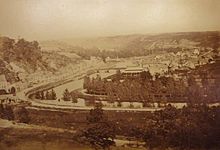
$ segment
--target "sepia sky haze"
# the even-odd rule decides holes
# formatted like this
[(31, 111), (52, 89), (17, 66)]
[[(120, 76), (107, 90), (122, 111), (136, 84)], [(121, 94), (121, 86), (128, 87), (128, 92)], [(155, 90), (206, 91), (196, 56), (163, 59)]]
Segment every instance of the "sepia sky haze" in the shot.
[(106, 36), (130, 34), (141, 34), (167, 32), (205, 31), (220, 30), (220, 0), (0, 0), (0, 35), (14, 37), (12, 38), (22, 37), (33, 40), (34, 39), (41, 40), (86, 37)]

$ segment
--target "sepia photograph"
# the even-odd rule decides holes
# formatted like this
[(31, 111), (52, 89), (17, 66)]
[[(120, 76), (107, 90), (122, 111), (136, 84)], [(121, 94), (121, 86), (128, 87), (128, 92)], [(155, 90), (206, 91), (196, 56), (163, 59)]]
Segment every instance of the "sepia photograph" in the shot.
[(220, 150), (220, 0), (0, 0), (0, 150)]

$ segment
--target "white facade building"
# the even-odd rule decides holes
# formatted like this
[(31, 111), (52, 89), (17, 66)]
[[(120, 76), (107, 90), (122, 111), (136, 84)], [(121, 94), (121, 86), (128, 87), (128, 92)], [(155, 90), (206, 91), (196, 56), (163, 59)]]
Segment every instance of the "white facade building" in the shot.
[(135, 77), (140, 76), (141, 72), (142, 72), (145, 70), (141, 67), (131, 67), (127, 68), (121, 72), (124, 77)]

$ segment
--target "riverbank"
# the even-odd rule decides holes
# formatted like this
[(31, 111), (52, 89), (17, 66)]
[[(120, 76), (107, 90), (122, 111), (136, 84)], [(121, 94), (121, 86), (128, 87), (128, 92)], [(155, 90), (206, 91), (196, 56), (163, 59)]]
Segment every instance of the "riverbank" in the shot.
[(72, 130), (68, 130), (60, 128), (56, 128), (44, 126), (30, 124), (16, 123), (11, 121), (5, 120), (0, 119), (0, 149), (3, 150), (39, 150), (43, 149), (48, 150), (57, 150), (61, 149), (65, 150), (69, 150), (68, 148), (72, 147), (74, 150), (74, 146), (77, 150), (88, 148), (89, 150), (89, 146), (84, 145), (79, 142), (77, 138), (77, 134), (76, 132)]
[[(72, 130), (68, 130), (60, 128), (55, 128), (43, 126), (33, 125), (29, 124), (17, 123), (11, 121), (5, 120), (0, 119), (0, 149), (3, 150), (58, 150), (93, 150), (93, 149), (78, 137), (76, 132)], [(134, 148), (126, 146), (124, 145), (129, 145), (130, 142), (126, 140), (116, 140), (116, 142), (120, 145), (115, 147), (111, 147), (111, 150), (143, 150), (143, 148)]]

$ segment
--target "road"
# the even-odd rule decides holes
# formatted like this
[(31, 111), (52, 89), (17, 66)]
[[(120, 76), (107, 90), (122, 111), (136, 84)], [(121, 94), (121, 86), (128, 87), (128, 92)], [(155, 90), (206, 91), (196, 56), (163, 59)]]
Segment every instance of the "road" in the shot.
[[(22, 100), (30, 101), (32, 104), (31, 108), (40, 109), (68, 109), (85, 110), (89, 110), (93, 108), (93, 107), (85, 105), (85, 101), (83, 100), (79, 100), (78, 103), (66, 102), (62, 100), (61, 101), (55, 100), (42, 100), (30, 99), (28, 94), (25, 94), (32, 90), (33, 91), (36, 89), (42, 88), (47, 85), (49, 84), (53, 84), (56, 85), (55, 83), (60, 82), (58, 81), (57, 81), (53, 83), (47, 82), (40, 84), (36, 85), (33, 87), (26, 89), (25, 90), (18, 93), (17, 94), (18, 98)], [(61, 99), (62, 96), (64, 91), (66, 88), (70, 91), (72, 91), (83, 88), (83, 79), (81, 78), (79, 78), (79, 74), (82, 78), (85, 75), (88, 70), (84, 70), (83, 73), (77, 73), (75, 79), (72, 79), (72, 81), (63, 84), (55, 87), (53, 88), (55, 91), (57, 95), (57, 99)], [(155, 111), (160, 109), (162, 108), (132, 108), (112, 107), (103, 107), (104, 110), (121, 111)], [(95, 73), (91, 75), (91, 77), (95, 77), (97, 74), (101, 75), (102, 78), (109, 76), (115, 73), (116, 72), (112, 72), (108, 73), (103, 72), (101, 73)], [(87, 68), (90, 70), (91, 70), (91, 68)], [(93, 68), (94, 70), (97, 68)]]
[[(73, 103), (70, 101), (66, 102), (61, 100), (62, 101), (52, 100), (43, 100), (29, 99), (32, 103), (32, 104), (31, 108), (36, 109), (68, 109), (85, 110), (89, 110), (93, 108), (93, 107), (84, 105), (86, 103), (79, 100), (78, 103)], [(58, 98), (61, 98), (62, 95), (64, 90), (67, 88), (71, 90), (71, 91), (74, 90), (82, 88), (83, 84), (83, 80), (81, 79), (77, 79), (73, 81), (59, 86), (55, 88), (54, 89), (58, 96)], [(159, 108), (130, 108), (112, 107), (103, 107), (104, 110), (119, 111), (153, 111), (161, 109)], [(27, 100), (27, 95), (26, 97), (23, 93), (23, 98), (24, 96)]]
[[(34, 109), (44, 109), (55, 110), (59, 109), (64, 110), (74, 109), (79, 110), (89, 110), (93, 108), (94, 107), (88, 106), (87, 106), (83, 103), (82, 105), (73, 103), (71, 102), (63, 102), (65, 101), (58, 102), (57, 100), (47, 101), (49, 100), (42, 101), (40, 100), (30, 99), (23, 93), (25, 92), (21, 92), (16, 95), (20, 98), (18, 99), (27, 100), (27, 99), (32, 102), (31, 108)], [(81, 79), (77, 79), (77, 80), (64, 84), (53, 89), (60, 92), (57, 94), (62, 94), (63, 91), (60, 91), (61, 90), (66, 89), (64, 88), (68, 87), (72, 90), (74, 90), (82, 87), (83, 80)], [(104, 110), (115, 111), (152, 111), (159, 110), (159, 108), (128, 108), (110, 107), (103, 107)], [(27, 92), (34, 89), (34, 88), (35, 87), (24, 90)]]

